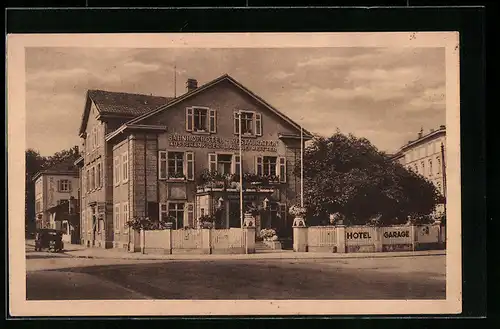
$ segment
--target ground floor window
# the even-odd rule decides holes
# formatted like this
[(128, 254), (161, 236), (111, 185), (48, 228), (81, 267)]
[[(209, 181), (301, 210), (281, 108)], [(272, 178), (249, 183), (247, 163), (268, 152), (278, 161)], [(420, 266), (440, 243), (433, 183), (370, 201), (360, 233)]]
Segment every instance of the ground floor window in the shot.
[(166, 220), (171, 219), (173, 222), (173, 229), (180, 229), (184, 227), (184, 218), (185, 204), (182, 202), (169, 202), (166, 204), (160, 204), (160, 215), (162, 220)]

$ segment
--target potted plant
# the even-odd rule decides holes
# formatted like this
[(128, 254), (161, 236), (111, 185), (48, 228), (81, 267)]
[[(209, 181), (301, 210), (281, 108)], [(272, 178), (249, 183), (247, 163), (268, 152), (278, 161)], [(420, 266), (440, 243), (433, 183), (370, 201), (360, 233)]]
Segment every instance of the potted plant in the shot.
[(289, 212), (293, 217), (294, 215), (294, 221), (293, 226), (305, 226), (305, 222), (306, 208), (303, 207), (299, 205), (292, 205), (289, 210)]
[(251, 173), (245, 173), (243, 176), (243, 180), (245, 188), (248, 191), (256, 191), (257, 186), (261, 184), (261, 177), (255, 174)]
[(203, 215), (198, 218), (198, 221), (200, 228), (205, 229), (209, 229), (214, 228), (215, 216), (206, 214), (207, 215)]
[(172, 173), (169, 173), (168, 178), (168, 180), (175, 181), (182, 181), (186, 180), (186, 176), (182, 173), (176, 172)]
[(281, 249), (281, 245), (280, 243), (275, 229), (269, 228), (271, 229), (262, 229), (260, 232), (260, 237), (266, 245), (273, 249)]
[(232, 191), (232, 192), (240, 190), (239, 189), (240, 182), (240, 178), (239, 174), (233, 174), (229, 176), (227, 182), (228, 183), (226, 189), (228, 191)]

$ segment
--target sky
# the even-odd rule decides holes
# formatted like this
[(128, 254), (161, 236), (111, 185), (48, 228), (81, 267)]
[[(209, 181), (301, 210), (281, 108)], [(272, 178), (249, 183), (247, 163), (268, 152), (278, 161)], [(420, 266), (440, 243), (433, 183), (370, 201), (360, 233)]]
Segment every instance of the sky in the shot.
[(185, 80), (195, 77), (200, 85), (227, 73), (282, 112), (311, 132), (327, 136), (339, 131), (368, 139), (379, 149), (390, 153), (395, 152), (409, 140), (415, 139), (421, 128), (427, 131), (445, 124), (445, 48), (419, 48), (405, 47), (383, 48), (352, 47), (322, 48), (224, 48), (218, 49), (196, 48), (57, 48), (26, 48), (26, 125), (27, 148), (32, 148), (47, 156), (80, 143), (78, 131), (85, 102), (86, 90), (93, 89), (148, 94), (170, 97), (174, 95), (174, 65), (177, 73), (176, 96), (185, 92)]

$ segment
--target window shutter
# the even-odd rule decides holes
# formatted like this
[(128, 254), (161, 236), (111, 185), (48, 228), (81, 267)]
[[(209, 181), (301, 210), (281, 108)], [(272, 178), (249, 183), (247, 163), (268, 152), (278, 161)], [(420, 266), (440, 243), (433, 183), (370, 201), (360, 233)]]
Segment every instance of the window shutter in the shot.
[(286, 158), (284, 157), (279, 157), (278, 166), (279, 164), (279, 170), (275, 171), (278, 173), (280, 182), (285, 183), (286, 181), (287, 172), (286, 169)]
[(217, 169), (217, 155), (214, 153), (210, 153), (208, 154), (209, 158), (209, 168), (210, 172), (215, 172)]
[(167, 173), (167, 152), (165, 151), (159, 151), (159, 157), (158, 155), (159, 161), (159, 171), (158, 169), (159, 175), (159, 179), (166, 179)]
[(188, 227), (193, 227), (193, 229), (195, 225), (194, 220), (194, 203), (187, 203), (186, 208), (186, 217), (185, 222), (186, 222)]
[(186, 131), (193, 131), (193, 109), (191, 108), (186, 108)]
[(71, 192), (72, 190), (72, 184), (71, 180), (68, 180), (68, 191)]
[(240, 168), (241, 164), (240, 157), (239, 155), (234, 155), (232, 158), (232, 173), (238, 175), (240, 174)]
[(256, 136), (262, 136), (262, 118), (260, 113), (256, 113), (255, 116), (255, 128)]
[(239, 114), (238, 112), (234, 112), (234, 134), (239, 134)]
[(186, 176), (188, 180), (194, 180), (195, 173), (194, 156), (194, 152), (186, 152)]
[(261, 156), (257, 156), (255, 160), (255, 172), (258, 176), (262, 176), (263, 174), (263, 157)]
[(57, 186), (58, 192), (61, 192), (62, 190), (61, 184), (61, 180), (58, 180), (57, 182)]
[(211, 109), (209, 111), (209, 129), (210, 133), (216, 133), (216, 124), (217, 126), (216, 119), (216, 111)]

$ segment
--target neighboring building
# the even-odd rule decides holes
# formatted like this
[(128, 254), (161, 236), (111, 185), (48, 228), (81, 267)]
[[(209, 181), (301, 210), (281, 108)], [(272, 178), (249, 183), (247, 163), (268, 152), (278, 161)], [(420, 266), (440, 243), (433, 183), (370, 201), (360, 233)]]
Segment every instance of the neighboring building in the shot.
[[(77, 162), (80, 166), (81, 190), (82, 243), (88, 246), (111, 247), (133, 251), (140, 250), (139, 233), (128, 228), (125, 223), (133, 217), (174, 218), (174, 228), (198, 227), (198, 218), (204, 215), (216, 214), (225, 227), (240, 227), (238, 179), (235, 179), (241, 165), (245, 178), (249, 173), (259, 177), (267, 176), (267, 181), (255, 186), (245, 185), (244, 206), (265, 207), (257, 217), (258, 228), (269, 225), (284, 230), (291, 229), (292, 219), (287, 214), (287, 208), (298, 200), (301, 182), (293, 174), (294, 165), (300, 163), (300, 126), (229, 76), (224, 75), (199, 87), (194, 79), (187, 80), (187, 93), (175, 99), (162, 97), (91, 90), (88, 93), (80, 130), (83, 146), (82, 156)], [(206, 170), (234, 176), (233, 181), (220, 188), (214, 180), (214, 188), (203, 188), (201, 178)], [(239, 119), (241, 123), (243, 152), (239, 157)], [(311, 134), (304, 130), (304, 140), (311, 139)]]
[[(446, 197), (446, 165), (445, 161), (446, 157), (446, 130), (443, 124), (436, 130), (432, 129), (425, 135), (421, 129), (416, 140), (410, 141), (400, 149), (397, 153), (392, 156), (393, 159), (399, 162), (407, 168), (419, 173), (427, 179), (433, 182), (439, 192)], [(435, 211), (440, 212), (444, 210), (444, 204), (440, 204)]]
[(33, 179), (35, 182), (35, 200), (36, 228), (52, 228), (64, 231), (63, 241), (74, 243), (78, 242), (80, 233), (78, 209), (79, 191), (78, 187), (79, 183), (78, 171), (73, 162), (68, 160), (57, 164), (36, 174)]

